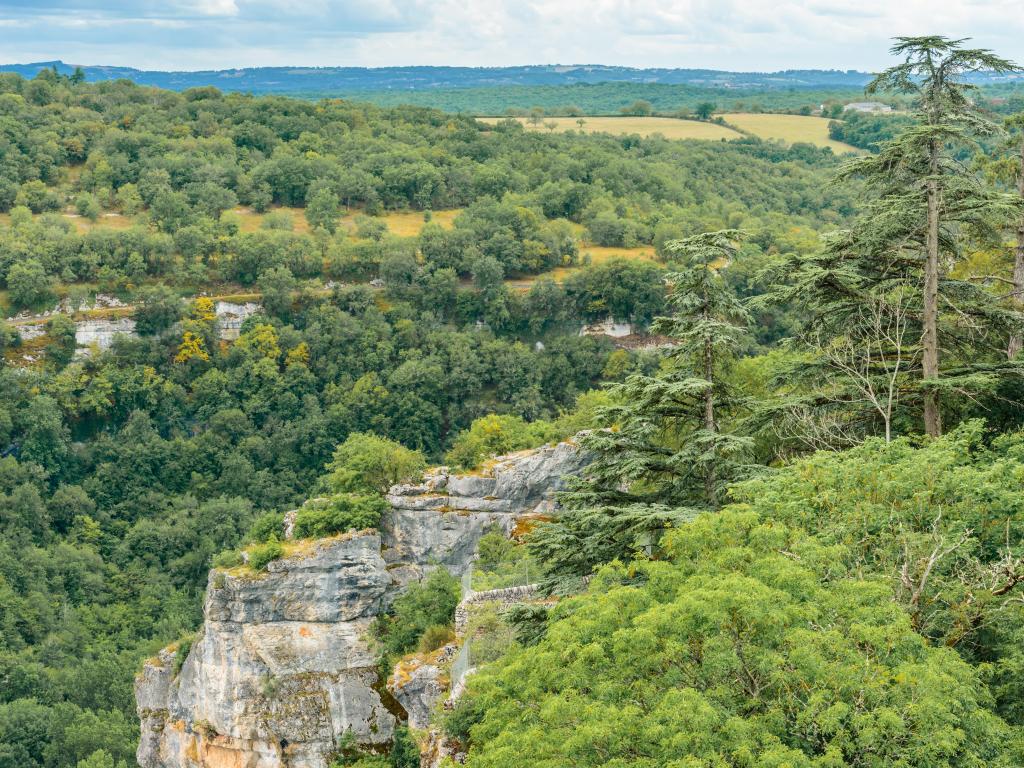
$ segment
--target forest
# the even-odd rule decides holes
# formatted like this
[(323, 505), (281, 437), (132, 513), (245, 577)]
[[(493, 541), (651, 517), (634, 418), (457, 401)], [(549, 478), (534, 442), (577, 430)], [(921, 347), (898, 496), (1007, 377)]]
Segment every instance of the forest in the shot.
[[(384, 490), (436, 463), (471, 469), (493, 455), (576, 435), (596, 459), (560, 499), (561, 512), (514, 547), (491, 541), (492, 581), (526, 557), (538, 568), (550, 604), (498, 618), (508, 636), (443, 720), (446, 733), (467, 749), (469, 766), (1012, 766), (1024, 763), (1024, 528), (1024, 166), (1024, 118), (975, 99), (966, 73), (1016, 70), (1016, 64), (942, 37), (897, 40), (898, 63), (867, 87), (909, 109), (897, 118), (845, 118), (836, 138), (871, 151), (845, 160), (812, 145), (529, 131), (424, 107), (222, 93), (208, 86), (179, 92), (42, 71), (32, 80), (0, 73), (0, 298), (9, 316), (0, 333), (0, 768), (119, 768), (134, 765), (138, 733), (131, 683), (144, 658), (197, 630), (210, 565), (262, 567), (282, 554), (274, 532), (284, 512), (319, 494), (329, 500), (296, 518), (301, 537), (376, 526)], [(441, 574), (410, 590), (374, 628), (386, 659), (439, 644), (454, 609), (453, 586)], [(99, 316), (96, 294), (114, 295), (136, 326), (106, 348), (78, 349), (75, 321)], [(244, 295), (260, 304), (231, 341), (219, 334), (215, 298)], [(611, 318), (670, 344), (624, 346), (580, 327)], [(388, 756), (339, 755), (339, 765), (417, 765), (405, 735)], [(417, 220), (414, 235), (389, 228), (397, 213)]]

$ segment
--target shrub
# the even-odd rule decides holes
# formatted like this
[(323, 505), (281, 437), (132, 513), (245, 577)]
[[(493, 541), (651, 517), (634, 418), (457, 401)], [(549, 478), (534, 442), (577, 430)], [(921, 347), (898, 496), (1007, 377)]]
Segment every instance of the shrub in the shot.
[(453, 466), (464, 469), (471, 469), (478, 466), (490, 457), (541, 445), (551, 439), (558, 439), (550, 423), (541, 421), (530, 423), (518, 416), (491, 414), (474, 420), (469, 428), (458, 435), (446, 457), (447, 461)]
[(246, 543), (261, 543), (266, 542), (283, 534), (284, 518), (283, 513), (275, 512), (266, 512), (259, 516), (252, 524), (245, 538)]
[(248, 564), (253, 570), (260, 571), (264, 571), (269, 563), (279, 558), (283, 555), (283, 548), (281, 543), (274, 537), (265, 543), (251, 546), (246, 550), (249, 556)]
[(422, 473), (426, 466), (425, 459), (422, 453), (409, 449), (397, 442), (369, 433), (353, 433), (335, 450), (332, 460), (327, 466), (329, 473), (322, 482), (330, 491), (362, 493), (371, 492), (384, 493), (394, 484), (408, 480)]
[(420, 638), (417, 650), (421, 653), (427, 653), (442, 647), (453, 640), (455, 636), (452, 627), (447, 625), (432, 625), (426, 629)]
[(182, 638), (178, 643), (174, 659), (173, 676), (177, 677), (180, 672), (183, 665), (187, 658), (193, 644), (195, 637), (192, 633)]
[(229, 569), (239, 566), (244, 562), (238, 550), (227, 550), (214, 556), (212, 563), (213, 568)]
[(383, 514), (389, 506), (381, 496), (349, 493), (344, 493), (325, 500), (317, 500), (309, 503), (297, 512), (294, 532), (295, 538), (318, 538), (352, 530), (359, 530), (377, 527)]
[(408, 589), (394, 601), (391, 615), (380, 617), (376, 624), (376, 630), (387, 654), (391, 657), (409, 652), (417, 647), (421, 638), (429, 628), (439, 625), (447, 626), (453, 622), (455, 610), (462, 594), (459, 583), (445, 568), (438, 567), (422, 582), (410, 585)]

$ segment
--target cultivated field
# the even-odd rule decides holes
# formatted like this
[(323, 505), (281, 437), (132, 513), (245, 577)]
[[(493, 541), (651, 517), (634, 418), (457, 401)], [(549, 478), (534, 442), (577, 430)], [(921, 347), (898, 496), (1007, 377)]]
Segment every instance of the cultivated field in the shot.
[[(383, 219), (392, 234), (403, 237), (411, 237), (419, 234), (426, 222), (422, 211), (392, 211), (375, 218)], [(259, 229), (264, 216), (243, 207), (233, 209), (240, 217), (242, 231), (255, 231)], [(276, 207), (272, 210), (285, 211), (291, 215), (294, 231), (301, 232), (310, 231), (304, 213), (304, 209), (295, 207)], [(431, 221), (448, 229), (461, 209), (435, 211), (432, 214)], [(350, 232), (356, 232), (356, 218), (362, 214), (356, 210), (343, 215), (340, 220), (341, 227)]]
[[(517, 118), (530, 130), (547, 131), (546, 123), (555, 123), (554, 130), (559, 132), (581, 130), (588, 133), (604, 132), (617, 135), (636, 134), (646, 137), (658, 133), (669, 139), (698, 139), (713, 140), (742, 138), (741, 134), (731, 129), (717, 124), (663, 117), (632, 117), (594, 116), (581, 118), (565, 117), (545, 118), (540, 124), (533, 125), (525, 118)], [(495, 117), (482, 117), (478, 120), (491, 124), (495, 124), (507, 118)], [(578, 123), (579, 118), (584, 121), (582, 128)]]
[(650, 261), (655, 261), (657, 257), (653, 246), (640, 246), (632, 248), (599, 246), (589, 245), (580, 243), (579, 250), (581, 264), (577, 266), (555, 268), (547, 272), (522, 278), (510, 279), (505, 281), (510, 288), (523, 291), (527, 290), (538, 280), (542, 278), (550, 278), (557, 282), (561, 282), (574, 272), (586, 267), (585, 260), (590, 265), (597, 265), (616, 258)]
[(805, 142), (824, 147), (830, 147), (835, 153), (859, 152), (850, 145), (830, 139), (828, 132), (829, 119), (815, 116), (789, 115), (762, 113), (732, 113), (722, 115), (725, 121), (760, 138), (781, 140), (788, 143)]

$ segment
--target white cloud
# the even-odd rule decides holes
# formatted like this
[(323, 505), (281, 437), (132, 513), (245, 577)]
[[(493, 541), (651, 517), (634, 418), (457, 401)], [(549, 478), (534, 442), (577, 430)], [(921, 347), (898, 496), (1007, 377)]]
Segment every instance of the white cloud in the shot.
[[(899, 34), (941, 34), (974, 38), (974, 43), (1024, 61), (1024, 20), (1019, 0), (861, 0), (466, 0), (69, 0), (0, 0), (0, 55), (5, 61), (59, 58), (73, 61), (182, 69), (262, 65), (337, 65), (444, 64), (481, 66), (535, 63), (602, 63), (645, 66), (759, 70), (820, 67), (875, 69), (888, 64), (890, 37)], [(92, 30), (86, 35), (69, 34), (70, 27)], [(64, 19), (63, 24), (46, 23), (46, 17)]]

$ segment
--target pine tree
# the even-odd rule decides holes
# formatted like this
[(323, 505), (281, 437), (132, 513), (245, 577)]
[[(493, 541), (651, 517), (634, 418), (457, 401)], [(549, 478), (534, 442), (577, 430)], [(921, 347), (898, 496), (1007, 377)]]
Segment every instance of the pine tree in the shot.
[(983, 70), (1001, 72), (1018, 69), (1015, 64), (986, 50), (961, 48), (963, 40), (952, 40), (941, 36), (899, 37), (890, 52), (905, 57), (904, 62), (881, 73), (866, 87), (869, 94), (891, 89), (915, 95), (919, 101), (919, 126), (904, 133), (882, 149), (879, 156), (854, 165), (851, 171), (861, 175), (890, 202), (904, 204), (902, 221), (896, 222), (907, 236), (920, 232), (919, 204), (922, 181), (925, 201), (922, 320), (922, 363), (924, 426), (927, 435), (941, 435), (941, 418), (937, 388), (928, 385), (940, 376), (939, 314), (942, 240), (945, 235), (953, 242), (949, 228), (976, 218), (992, 200), (970, 174), (964, 174), (950, 147), (970, 143), (972, 134), (993, 134), (997, 127), (978, 113), (968, 95), (974, 87), (962, 81), (962, 74)]
[[(973, 86), (962, 81), (963, 74), (982, 70), (1007, 71), (1017, 67), (986, 50), (962, 48), (963, 41), (936, 37), (899, 38), (891, 51), (905, 61), (877, 76), (868, 87), (868, 93), (891, 90), (911, 93), (917, 99), (917, 123), (881, 145), (878, 154), (849, 161), (838, 176), (838, 182), (863, 181), (865, 208), (850, 230), (832, 234), (819, 254), (792, 257), (782, 264), (783, 282), (765, 299), (798, 307), (807, 317), (802, 339), (815, 356), (802, 372), (824, 374), (829, 382), (801, 402), (818, 409), (870, 401), (849, 370), (829, 377), (826, 353), (836, 342), (874, 348), (870, 361), (861, 355), (854, 366), (876, 387), (890, 374), (897, 355), (901, 361), (897, 395), (921, 408), (925, 433), (935, 436), (942, 432), (940, 397), (943, 392), (970, 393), (992, 387), (1012, 366), (999, 363), (1003, 343), (1021, 316), (998, 301), (982, 284), (961, 277), (952, 268), (961, 260), (961, 250), (969, 235), (990, 236), (1016, 209), (1013, 196), (994, 191), (964, 160), (977, 151), (976, 137), (997, 135), (1000, 129), (976, 110), (969, 96)], [(899, 344), (890, 339), (878, 343), (879, 329), (890, 329), (901, 327)], [(850, 416), (855, 430), (865, 429), (864, 418), (870, 408)]]
[(740, 232), (725, 230), (665, 243), (674, 271), (667, 276), (669, 316), (656, 318), (651, 329), (673, 340), (656, 375), (634, 374), (611, 388), (613, 403), (600, 414), (609, 427), (581, 437), (582, 447), (595, 455), (584, 477), (575, 479), (561, 499), (564, 509), (558, 520), (540, 527), (530, 541), (531, 552), (547, 567), (546, 584), (550, 589), (573, 586), (597, 565), (645, 549), (652, 552), (662, 529), (692, 519), (698, 512), (719, 507), (728, 484), (751, 471), (743, 459), (751, 447), (751, 440), (722, 428), (743, 404), (725, 383), (725, 373), (745, 335), (750, 318), (721, 275), (735, 254)]

